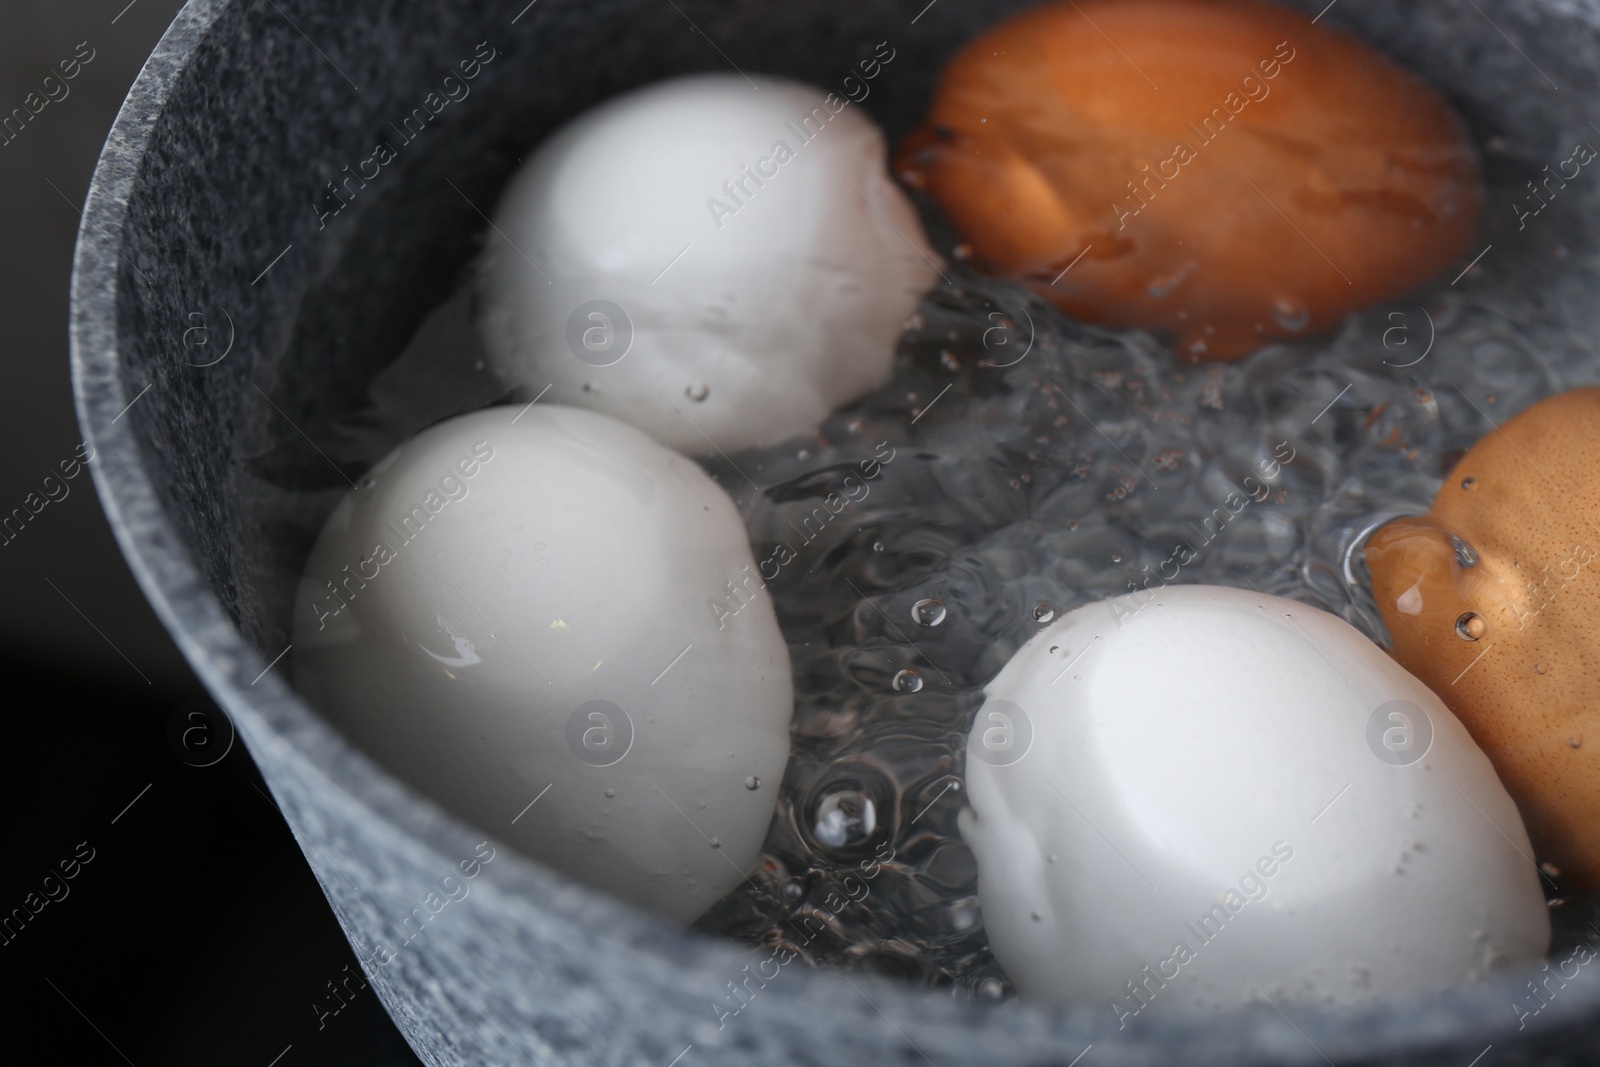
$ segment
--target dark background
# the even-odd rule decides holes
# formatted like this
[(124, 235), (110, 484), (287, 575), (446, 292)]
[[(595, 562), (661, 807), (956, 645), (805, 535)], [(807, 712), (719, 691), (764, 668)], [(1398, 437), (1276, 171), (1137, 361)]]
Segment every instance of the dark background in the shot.
[[(182, 761), (169, 740), (169, 722), (210, 727), (219, 751), (226, 742), (222, 722), (188, 715), (209, 709), (202, 690), (142, 596), (118, 551), (86, 474), (0, 548), (0, 666), (5, 679), (0, 784), (6, 847), (0, 867), (0, 918), (19, 908), (29, 921), (0, 934), (0, 993), (6, 1006), (5, 1061), (86, 1064), (228, 1064), (291, 1067), (321, 1064), (416, 1064), (370, 989), (363, 989), (354, 956), (241, 743), (209, 767)], [(66, 301), (79, 211), (103, 140), (134, 77), (182, 3), (164, 0), (0, 0), (0, 115), (7, 115), (75, 53), (94, 57), (0, 154), (0, 516), (22, 505), (80, 444), (69, 379)], [(64, 881), (61, 863), (92, 854)], [(337, 1000), (328, 983), (344, 983)]]

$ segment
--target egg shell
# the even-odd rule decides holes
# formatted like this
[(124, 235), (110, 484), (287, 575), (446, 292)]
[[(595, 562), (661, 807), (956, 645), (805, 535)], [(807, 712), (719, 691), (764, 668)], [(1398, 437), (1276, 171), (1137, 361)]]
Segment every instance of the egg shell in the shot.
[[(448, 420), (419, 434), (382, 461), (334, 510), (311, 553), (296, 603), (293, 671), (296, 687), (333, 723), (396, 774), (501, 840), (595, 887), (681, 923), (694, 919), (756, 865), (787, 759), (792, 698), (789, 659), (770, 601), (741, 572), (755, 563), (732, 500), (698, 466), (620, 422), (589, 411), (541, 405), (498, 407)], [(741, 610), (716, 612), (707, 601), (728, 595), (729, 580), (745, 589)]]
[(1084, 0), (1031, 7), (970, 43), (946, 68), (925, 123), (898, 151), (895, 170), (911, 185), (927, 188), (985, 265), (1020, 279), (1070, 313), (1091, 322), (1172, 331), (1180, 357), (1195, 361), (1239, 358), (1270, 341), (1333, 324), (1349, 312), (1405, 293), (1447, 267), (1468, 248), (1483, 203), (1478, 161), (1462, 124), (1437, 92), (1363, 42), (1287, 8), (1244, 0)]
[(495, 365), (532, 395), (550, 386), (549, 400), (596, 409), (629, 422), (669, 446), (694, 456), (769, 444), (814, 429), (829, 413), (887, 382), (902, 325), (939, 275), (915, 212), (887, 174), (885, 142), (874, 122), (843, 97), (789, 81), (715, 74), (673, 79), (627, 94), (579, 116), (543, 144), (507, 186), (487, 245), (482, 330)]
[(1596, 576), (1600, 541), (1600, 388), (1583, 388), (1546, 398), (1483, 436), (1450, 472), (1426, 516), (1389, 523), (1364, 548), (1375, 600), (1389, 633), (1395, 658), (1443, 698), (1490, 757), (1521, 809), (1539, 856), (1562, 869), (1565, 885), (1600, 887), (1600, 621), (1600, 583)]
[(1095, 603), (1069, 613), (1021, 648), (989, 686), (968, 747), (969, 808), (960, 826), (978, 861), (980, 903), (993, 951), (1024, 998), (1107, 1009), (1119, 1018), (1233, 1007), (1268, 997), (1276, 1004), (1342, 1003), (1436, 990), (1545, 953), (1551, 928), (1519, 814), (1484, 756), (1439, 699), (1346, 622), (1297, 602), (1233, 589), (1180, 585)]

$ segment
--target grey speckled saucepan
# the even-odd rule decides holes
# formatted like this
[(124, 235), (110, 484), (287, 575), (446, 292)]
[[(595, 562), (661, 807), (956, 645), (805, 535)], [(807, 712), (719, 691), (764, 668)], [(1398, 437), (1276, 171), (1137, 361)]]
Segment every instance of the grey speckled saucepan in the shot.
[[(138, 580), (207, 686), (234, 719), (385, 1005), (414, 1048), (429, 1064), (715, 1065), (980, 1064), (987, 1067), (1407, 1063), (1465, 1067), (1492, 1044), (1483, 1066), (1600, 1062), (1600, 984), (1574, 981), (1519, 1031), (1512, 1003), (1527, 975), (1502, 977), (1421, 1001), (1379, 1005), (1352, 1016), (1250, 1010), (1207, 1022), (1153, 1022), (1118, 1032), (1108, 1010), (1044, 1011), (1016, 1003), (984, 1008), (879, 980), (787, 971), (720, 1029), (711, 1007), (746, 963), (735, 947), (672, 931), (490, 843), (382, 770), (320, 720), (268, 665), (287, 645), (287, 583), (345, 477), (314, 449), (460, 277), (486, 224), (481, 215), (529, 145), (565, 118), (619, 91), (682, 71), (741, 68), (830, 83), (882, 39), (898, 49), (893, 78), (881, 78), (868, 108), (897, 137), (920, 115), (939, 65), (964, 39), (1020, 5), (1004, 0), (819, 0), (782, 4), (732, 0), (349, 0), (191, 0), (148, 61), (111, 132), (88, 196), (73, 276), (71, 338), (78, 408), (104, 505)], [(1326, 16), (1424, 73), (1456, 101), (1480, 138), (1506, 138), (1528, 159), (1557, 159), (1600, 110), (1600, 5), (1591, 0), (1336, 0)], [(483, 41), (494, 51), (466, 99), (452, 104), (333, 220), (318, 215), (318, 198)], [(396, 933), (448, 873), (493, 850), (463, 898)], [(199, 321), (211, 332), (203, 359), (182, 338)], [(1590, 252), (1593, 236), (1570, 233), (1568, 247)]]

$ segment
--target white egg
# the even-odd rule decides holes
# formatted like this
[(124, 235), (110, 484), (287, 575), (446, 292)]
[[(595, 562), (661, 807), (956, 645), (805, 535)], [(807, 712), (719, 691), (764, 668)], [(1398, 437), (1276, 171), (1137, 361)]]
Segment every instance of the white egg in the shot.
[(622, 423), (590, 411), (541, 405), (495, 408), (452, 419), (420, 434), (383, 460), (333, 511), (310, 556), (297, 600), (293, 641), (295, 684), (335, 725), (405, 780), (513, 846), (591, 885), (679, 922), (691, 921), (756, 865), (788, 756), (792, 693), (789, 660), (771, 602), (745, 579), (755, 562), (732, 500), (699, 467)]
[(1340, 1003), (1431, 991), (1483, 975), (1491, 967), (1535, 960), (1546, 951), (1551, 929), (1531, 849), (1517, 810), (1481, 751), (1437, 697), (1344, 620), (1293, 601), (1231, 589), (1180, 585), (1075, 609), (1023, 646), (990, 685), (968, 742), (969, 808), (961, 828), (977, 859), (981, 908), (993, 950), (1023, 997), (1106, 1009), (1124, 1026), (1138, 1016), (1259, 1004)]
[(694, 76), (658, 83), (608, 102), (578, 117), (546, 141), (509, 184), (487, 242), (483, 331), (495, 364), (531, 396), (550, 386), (550, 399), (605, 412), (637, 426), (670, 447), (695, 456), (768, 444), (814, 429), (829, 413), (887, 382), (902, 325), (939, 273), (911, 204), (887, 175), (884, 136), (855, 103), (803, 84), (731, 74)]

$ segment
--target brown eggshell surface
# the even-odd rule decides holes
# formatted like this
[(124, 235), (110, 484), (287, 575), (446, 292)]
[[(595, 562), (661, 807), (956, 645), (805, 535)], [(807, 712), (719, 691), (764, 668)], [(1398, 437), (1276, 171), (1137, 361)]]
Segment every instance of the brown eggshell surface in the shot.
[(902, 144), (895, 167), (907, 184), (929, 191), (984, 267), (1026, 281), (1071, 315), (1096, 323), (1171, 331), (1180, 355), (1193, 361), (1239, 359), (1267, 341), (1330, 325), (1351, 311), (1408, 292), (1458, 259), (1470, 244), (1483, 201), (1478, 161), (1462, 125), (1438, 93), (1361, 41), (1284, 8), (1245, 0), (1079, 0), (1031, 8), (973, 41), (947, 66), (926, 123)]
[(1377, 604), (1392, 639), (1394, 658), (1441, 696), (1487, 753), (1522, 813), (1539, 858), (1557, 864), (1576, 886), (1600, 886), (1600, 564), (1600, 389), (1585, 387), (1540, 402), (1481, 438), (1452, 471), (1426, 516), (1389, 523), (1372, 536), (1365, 551)]

